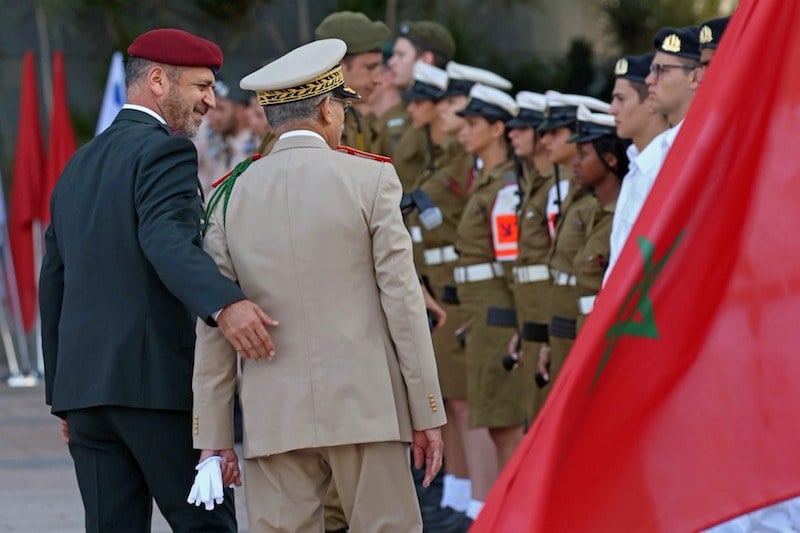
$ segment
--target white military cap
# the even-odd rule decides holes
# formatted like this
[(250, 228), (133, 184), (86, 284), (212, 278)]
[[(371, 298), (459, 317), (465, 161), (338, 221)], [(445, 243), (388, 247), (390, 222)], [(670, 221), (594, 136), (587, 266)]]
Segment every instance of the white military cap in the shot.
[(264, 105), (282, 104), (306, 99), (332, 91), (340, 98), (361, 98), (356, 92), (345, 85), (340, 61), (347, 51), (346, 43), (339, 39), (322, 39), (300, 46), (243, 78), (239, 83), (242, 89), (255, 91), (259, 104)]
[(456, 114), (463, 117), (470, 116), (481, 116), (488, 119), (501, 120), (505, 122), (516, 116), (519, 112), (519, 108), (514, 98), (505, 92), (495, 88), (480, 84), (476, 84), (470, 89), (469, 100), (466, 107)]
[(463, 95), (468, 95), (471, 88), (477, 83), (503, 90), (510, 90), (513, 84), (508, 80), (490, 71), (450, 61), (446, 66), (446, 71), (449, 81), (446, 96)]
[(547, 101), (545, 95), (528, 91), (519, 91), (515, 98), (520, 111), (516, 117), (505, 124), (509, 128), (525, 128), (529, 127), (538, 128), (540, 124), (544, 121), (544, 112), (547, 105)]
[(577, 124), (575, 133), (571, 136), (568, 142), (575, 143), (587, 143), (604, 136), (616, 135), (616, 126), (614, 117), (605, 113), (593, 113), (586, 107), (582, 105), (578, 107), (577, 116)]
[(444, 95), (444, 91), (447, 89), (448, 77), (445, 71), (439, 68), (421, 61), (417, 61), (414, 66), (414, 84), (410, 90), (404, 92), (403, 98), (408, 101), (421, 100), (440, 100)]
[(539, 132), (545, 132), (550, 131), (564, 127), (574, 128), (577, 118), (577, 108), (582, 105), (590, 110), (606, 113), (610, 110), (610, 105), (595, 98), (581, 95), (569, 94), (563, 94), (556, 91), (547, 91), (545, 95), (547, 102), (547, 108), (545, 112), (545, 120), (539, 127)]

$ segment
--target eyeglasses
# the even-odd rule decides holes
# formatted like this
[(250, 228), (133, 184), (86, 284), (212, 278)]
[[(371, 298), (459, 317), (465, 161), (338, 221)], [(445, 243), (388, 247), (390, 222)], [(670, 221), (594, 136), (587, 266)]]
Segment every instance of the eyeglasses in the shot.
[(687, 71), (694, 70), (695, 66), (690, 66), (679, 64), (664, 64), (652, 63), (649, 69), (650, 73), (655, 77), (656, 81), (664, 71), (671, 69), (681, 69)]
[(337, 98), (332, 96), (329, 98), (333, 101), (339, 102), (342, 106), (344, 114), (345, 113), (347, 113), (351, 108), (351, 104), (347, 101), (343, 99)]

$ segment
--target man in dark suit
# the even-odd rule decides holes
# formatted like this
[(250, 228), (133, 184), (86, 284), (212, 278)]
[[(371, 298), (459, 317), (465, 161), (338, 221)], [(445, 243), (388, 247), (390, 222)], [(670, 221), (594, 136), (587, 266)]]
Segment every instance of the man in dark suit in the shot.
[[(127, 103), (108, 130), (80, 149), (69, 161), (51, 197), (52, 223), (45, 234), (45, 252), (40, 279), (40, 299), (47, 402), (64, 421), (86, 514), (86, 531), (149, 531), (153, 497), (174, 531), (236, 531), (232, 492), (223, 505), (210, 512), (186, 503), (199, 453), (192, 450), (191, 391), (195, 316), (218, 328), (245, 358), (270, 358), (275, 350), (265, 326), (278, 325), (245, 297), (237, 285), (222, 275), (201, 247), (202, 208), (195, 147), (186, 136), (195, 133), (203, 115), (214, 105), (215, 72), (223, 63), (219, 46), (181, 30), (161, 29), (142, 34), (128, 47)], [(238, 481), (238, 467), (231, 451), (221, 450), (224, 484)]]

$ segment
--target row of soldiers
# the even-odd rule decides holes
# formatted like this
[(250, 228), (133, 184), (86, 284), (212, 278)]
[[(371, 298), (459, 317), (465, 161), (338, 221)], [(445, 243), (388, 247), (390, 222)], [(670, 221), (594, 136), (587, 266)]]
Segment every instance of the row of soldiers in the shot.
[[(452, 62), (456, 44), (447, 29), (431, 20), (403, 23), (385, 61), (383, 51), (391, 30), (386, 25), (353, 11), (328, 15), (315, 30), (315, 38), (340, 38), (349, 49), (341, 64), (346, 84), (364, 97), (346, 113), (342, 143), (352, 148), (392, 157), (403, 186), (407, 225), (415, 248), (415, 259), (428, 299), (434, 343), (448, 423), (445, 429), (445, 476), (434, 506), (421, 505), (426, 531), (465, 531), (478, 513), (500, 469), (506, 464), (540, 409), (604, 283), (618, 259), (727, 24), (727, 18), (712, 20), (698, 27), (664, 28), (654, 36), (654, 52), (624, 56), (617, 61), (611, 104), (583, 95), (521, 91), (511, 96), (512, 83), (491, 71)], [(326, 509), (326, 528), (331, 531), (347, 529), (333, 486)]]

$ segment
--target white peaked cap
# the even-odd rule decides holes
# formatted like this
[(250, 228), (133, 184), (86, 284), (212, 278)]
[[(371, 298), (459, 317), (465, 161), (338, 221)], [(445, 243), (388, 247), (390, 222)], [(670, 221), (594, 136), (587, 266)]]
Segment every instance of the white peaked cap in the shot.
[(421, 61), (417, 61), (414, 66), (414, 80), (426, 84), (436, 87), (443, 91), (447, 88), (448, 80), (448, 76), (446, 72), (439, 68)]
[(498, 89), (509, 90), (512, 88), (512, 83), (508, 80), (490, 71), (483, 69), (457, 63), (451, 60), (446, 66), (446, 73), (449, 78), (459, 80), (465, 80), (471, 82), (478, 83)]

